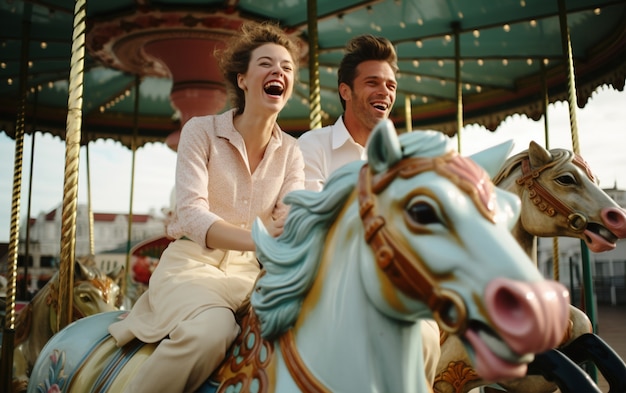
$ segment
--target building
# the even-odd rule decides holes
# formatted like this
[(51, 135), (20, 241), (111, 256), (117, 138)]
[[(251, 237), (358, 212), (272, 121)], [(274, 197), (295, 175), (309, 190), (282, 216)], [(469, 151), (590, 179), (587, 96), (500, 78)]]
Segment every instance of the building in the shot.
[[(20, 230), (18, 281), (24, 280), (24, 266), (23, 259), (27, 251), (29, 256), (28, 275), (28, 285), (29, 291), (34, 291), (40, 288), (57, 271), (61, 249), (61, 237), (62, 205), (48, 212), (39, 214), (36, 218), (28, 220), (30, 226), (28, 247), (26, 251), (26, 230)], [(126, 250), (129, 243), (128, 238), (129, 226), (128, 219), (129, 215), (121, 213), (93, 213), (94, 248), (96, 264), (110, 271), (120, 264), (126, 262), (126, 253), (119, 250)], [(132, 220), (130, 246), (146, 239), (165, 235), (164, 218), (153, 211), (147, 214), (133, 214)], [(86, 205), (77, 206), (75, 237), (76, 237), (75, 254), (76, 258), (86, 257), (90, 255), (89, 218), (88, 209)]]
[[(622, 305), (626, 304), (626, 239), (617, 241), (617, 247), (613, 250), (600, 253), (590, 253), (590, 265), (593, 281), (595, 300), (599, 304)], [(581, 240), (571, 238), (558, 238), (559, 279), (570, 291), (573, 304), (578, 305), (582, 303), (581, 292), (583, 276)], [(538, 240), (538, 259), (539, 268), (546, 277), (554, 277), (554, 242), (552, 238), (543, 238)], [(620, 190), (615, 187), (603, 190), (622, 207), (626, 207), (626, 190)]]

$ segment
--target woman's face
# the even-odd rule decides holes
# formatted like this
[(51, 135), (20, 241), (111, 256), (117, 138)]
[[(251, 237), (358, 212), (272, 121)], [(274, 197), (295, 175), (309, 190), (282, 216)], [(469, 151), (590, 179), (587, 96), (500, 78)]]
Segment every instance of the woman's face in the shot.
[(278, 113), (285, 105), (292, 93), (293, 89), (295, 66), (289, 51), (285, 47), (271, 43), (267, 43), (253, 50), (247, 72), (238, 76), (238, 85), (244, 91), (246, 104), (245, 105), (246, 110), (250, 109), (254, 111), (263, 110)]

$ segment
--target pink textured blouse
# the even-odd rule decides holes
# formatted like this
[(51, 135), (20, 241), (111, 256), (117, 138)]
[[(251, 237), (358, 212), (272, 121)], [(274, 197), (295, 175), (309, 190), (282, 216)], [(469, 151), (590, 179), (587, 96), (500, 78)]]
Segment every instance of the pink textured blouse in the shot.
[(234, 225), (249, 229), (257, 216), (266, 224), (270, 217), (278, 218), (287, 213), (288, 208), (282, 201), (285, 195), (291, 191), (304, 188), (304, 164), (302, 155), (295, 138), (282, 132), (278, 125), (274, 127), (271, 138), (264, 155), (254, 173), (250, 173), (245, 145), (242, 137), (233, 126), (234, 109), (222, 114), (191, 118), (183, 127), (177, 153), (176, 182), (176, 207), (174, 216), (167, 228), (168, 235), (174, 238), (185, 236), (204, 246), (206, 233), (211, 225), (219, 220), (224, 220)]

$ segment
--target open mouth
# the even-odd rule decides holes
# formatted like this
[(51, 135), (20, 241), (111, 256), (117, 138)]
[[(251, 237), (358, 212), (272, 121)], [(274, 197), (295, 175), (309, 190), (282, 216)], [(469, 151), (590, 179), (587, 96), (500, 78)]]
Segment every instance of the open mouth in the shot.
[(273, 96), (280, 96), (283, 94), (284, 90), (284, 86), (280, 83), (276, 81), (270, 81), (264, 85), (264, 90), (266, 94)]
[(599, 224), (595, 223), (589, 223), (587, 226), (587, 230), (601, 237), (610, 243), (616, 243), (618, 239), (619, 238), (610, 231), (603, 226)]
[(371, 104), (374, 108), (380, 111), (384, 111), (383, 112), (387, 111), (387, 110), (389, 106), (387, 103), (383, 102), (375, 102)]
[(466, 346), (478, 373), (481, 377), (487, 380), (494, 381), (501, 379), (505, 379), (518, 378), (524, 376), (526, 372), (526, 365), (534, 359), (534, 354), (520, 354), (513, 352), (509, 346), (491, 329), (483, 323), (476, 321), (471, 321), (465, 333), (461, 338)]

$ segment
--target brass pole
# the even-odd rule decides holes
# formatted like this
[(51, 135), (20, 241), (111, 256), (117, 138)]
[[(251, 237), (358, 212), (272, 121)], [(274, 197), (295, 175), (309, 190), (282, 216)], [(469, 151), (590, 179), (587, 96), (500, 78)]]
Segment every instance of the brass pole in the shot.
[(454, 31), (455, 51), (455, 77), (456, 89), (457, 111), (457, 148), (459, 153), (461, 153), (461, 133), (463, 126), (463, 96), (462, 91), (461, 68), (460, 36), (460, 24), (457, 22), (453, 22), (452, 26)]
[(61, 250), (59, 272), (59, 285), (57, 330), (60, 330), (72, 322), (73, 296), (72, 296), (74, 269), (77, 202), (80, 145), (81, 137), (82, 111), (83, 80), (84, 76), (86, 0), (77, 0), (75, 4), (69, 84), (68, 110), (66, 130), (66, 145), (61, 234)]
[(409, 94), (405, 95), (405, 114), (406, 132), (411, 132), (412, 130), (412, 114), (411, 99)]
[(542, 107), (544, 114), (544, 128), (545, 148), (549, 150), (549, 130), (548, 115), (549, 97), (549, 93), (547, 85), (546, 74), (546, 68), (543, 59), (540, 63), (541, 71), (541, 81), (543, 96), (542, 103)]
[(95, 255), (94, 223), (94, 217), (92, 205), (91, 183), (90, 172), (89, 142), (88, 140), (85, 145), (86, 161), (86, 169), (87, 191), (87, 197), (89, 232), (89, 253), (90, 257), (94, 257)]
[(309, 95), (310, 117), (310, 129), (322, 128), (321, 111), (321, 94), (319, 70), (318, 32), (317, 23), (317, 5), (316, 0), (307, 0), (307, 12), (309, 40)]
[[(568, 96), (569, 116), (573, 149), (574, 153), (580, 154), (580, 149), (577, 124), (576, 111), (577, 102), (576, 97), (575, 75), (571, 42), (567, 20), (567, 12), (565, 0), (558, 0), (559, 16), (562, 46), (568, 70)], [(592, 325), (593, 332), (597, 332), (597, 318), (595, 304), (593, 297), (593, 282), (590, 259), (590, 253), (584, 241), (580, 239), (583, 276), (584, 306), (584, 310), (588, 316)], [(588, 371), (593, 380), (597, 382), (597, 371), (595, 366), (591, 365)]]
[[(125, 272), (130, 272), (132, 232), (133, 210), (134, 187), (135, 177), (135, 167), (137, 144), (139, 113), (139, 100), (140, 96), (139, 92), (140, 86), (140, 75), (135, 75), (135, 95), (134, 106), (133, 129), (133, 136), (131, 144), (132, 155), (131, 174), (130, 199), (129, 204), (128, 226), (127, 245), (126, 251)], [(126, 294), (127, 282), (126, 277), (129, 275), (124, 273), (121, 285), (121, 293), (125, 295)]]
[[(543, 60), (540, 61), (542, 96), (542, 107), (544, 114), (544, 130), (545, 148), (549, 150), (549, 129), (548, 116), (549, 94), (546, 77), (546, 68)], [(552, 237), (553, 271), (553, 280), (560, 281), (560, 266), (559, 243), (558, 237)], [(535, 236), (535, 242), (537, 242), (537, 238)]]
[(13, 183), (10, 228), (10, 238), (8, 248), (7, 271), (7, 285), (5, 311), (5, 317), (2, 335), (2, 348), (0, 376), (0, 391), (7, 392), (12, 391), (13, 356), (15, 332), (15, 311), (19, 236), (20, 201), (21, 196), (24, 137), (26, 108), (28, 65), (31, 23), (32, 4), (27, 2), (24, 6), (24, 10), (22, 22), (22, 38), (19, 80), (19, 90), (20, 96), (15, 133), (15, 149)]
[(35, 150), (36, 130), (36, 123), (38, 99), (38, 90), (35, 88), (34, 99), (33, 120), (31, 142), (31, 153), (29, 175), (29, 184), (28, 189), (26, 223), (25, 234), (23, 263), (24, 269), (24, 278), (22, 286), (22, 293), (29, 301), (28, 290), (28, 273), (29, 267), (28, 267), (30, 255), (30, 221), (31, 213), (32, 191), (33, 174)]

